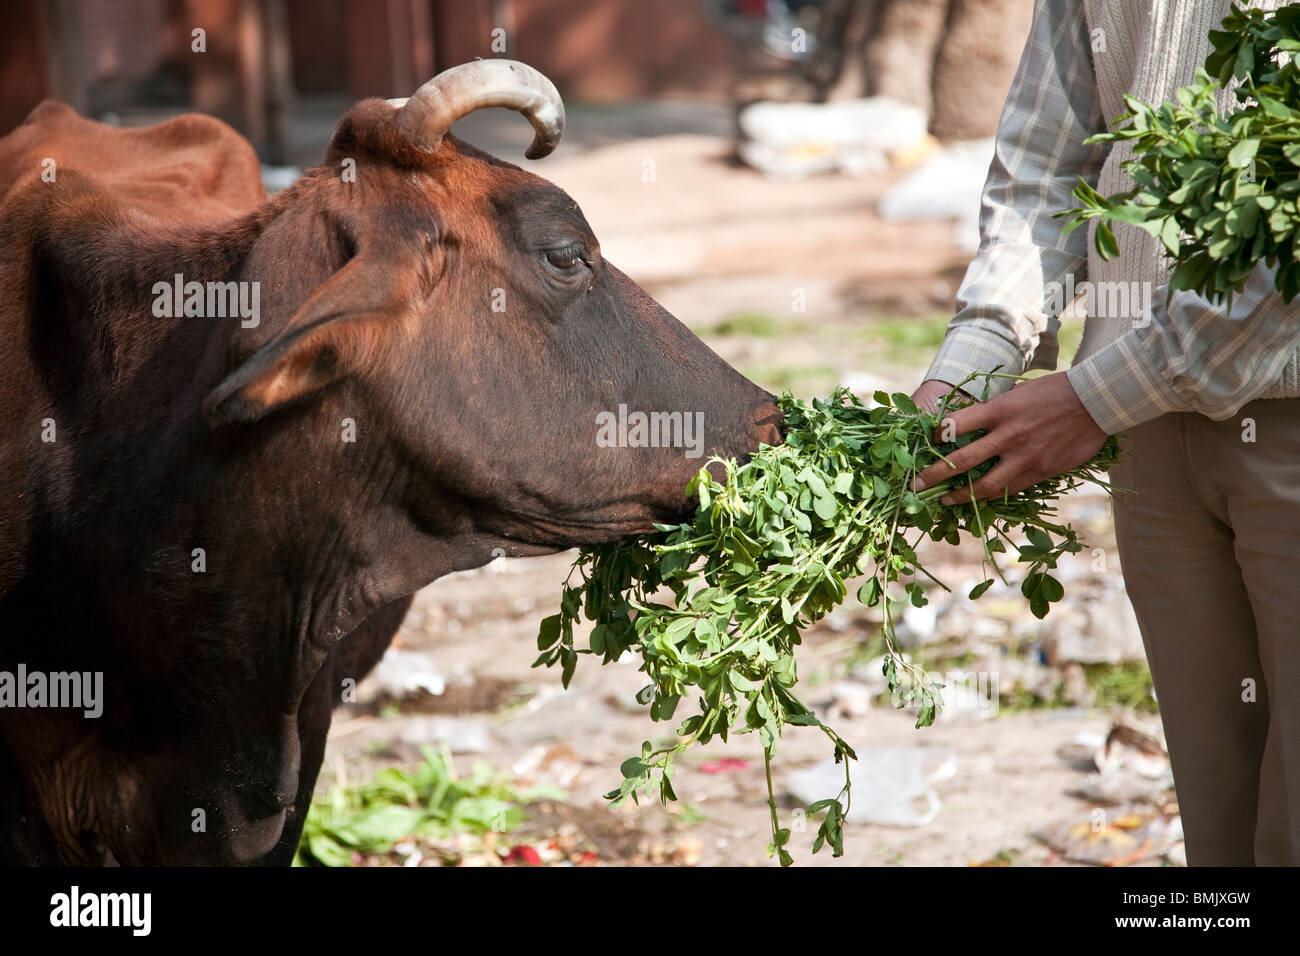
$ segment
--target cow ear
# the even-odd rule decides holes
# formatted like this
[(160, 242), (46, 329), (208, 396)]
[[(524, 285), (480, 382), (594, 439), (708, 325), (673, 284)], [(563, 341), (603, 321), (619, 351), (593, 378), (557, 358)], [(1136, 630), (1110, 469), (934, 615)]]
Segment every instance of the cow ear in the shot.
[(345, 377), (375, 367), (401, 322), (407, 305), (396, 296), (376, 295), (385, 285), (382, 274), (359, 258), (350, 261), (312, 295), (288, 323), (285, 331), (257, 351), (210, 393), (203, 405), (204, 418), (212, 425), (234, 422), (253, 422), (274, 410), (300, 400)]

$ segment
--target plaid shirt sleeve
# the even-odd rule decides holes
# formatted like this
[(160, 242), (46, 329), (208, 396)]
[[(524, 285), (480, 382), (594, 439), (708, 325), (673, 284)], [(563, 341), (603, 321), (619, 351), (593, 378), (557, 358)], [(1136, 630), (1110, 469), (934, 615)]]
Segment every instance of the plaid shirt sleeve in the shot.
[[(956, 385), (972, 374), (995, 369), (1018, 375), (1028, 368), (1055, 368), (1062, 295), (1048, 296), (1046, 287), (1072, 273), (1079, 283), (1087, 271), (1087, 230), (1061, 235), (1064, 222), (1052, 215), (1075, 204), (1071, 194), (1078, 176), (1094, 184), (1106, 154), (1105, 146), (1082, 146), (1083, 139), (1106, 128), (1098, 99), (1089, 37), (1082, 4), (1068, 0), (1037, 0), (1030, 34), (999, 122), (994, 155), (983, 193), (980, 223), (981, 247), (965, 274), (956, 299), (956, 311), (944, 340), (925, 377)], [(1010, 379), (990, 379), (989, 397), (1010, 388)]]
[(1106, 433), (1114, 433), (1171, 411), (1193, 411), (1214, 419), (1225, 419), (1276, 383), (1300, 337), (1300, 305), (1285, 305), (1274, 286), (1275, 270), (1260, 262), (1248, 278), (1242, 292), (1233, 296), (1230, 310), (1191, 292), (1175, 292), (1166, 305), (1166, 286), (1158, 289), (1150, 312), (1138, 325), (1069, 370), (1070, 382), (1090, 415)]

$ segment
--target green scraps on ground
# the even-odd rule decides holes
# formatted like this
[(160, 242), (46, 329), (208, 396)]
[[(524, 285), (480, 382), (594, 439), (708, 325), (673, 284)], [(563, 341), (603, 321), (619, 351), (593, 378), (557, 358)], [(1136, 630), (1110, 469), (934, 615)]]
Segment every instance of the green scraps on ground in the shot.
[(519, 791), (494, 775), (486, 764), (477, 764), (468, 778), (457, 775), (450, 753), (423, 748), (424, 762), (412, 771), (390, 768), (381, 770), (373, 779), (353, 787), (335, 785), (326, 795), (312, 802), (299, 845), (295, 865), (351, 866), (355, 855), (389, 854), (398, 842), (408, 839), (440, 840), (459, 834), (509, 833), (524, 820), (523, 804), (539, 798), (561, 796), (554, 789)]

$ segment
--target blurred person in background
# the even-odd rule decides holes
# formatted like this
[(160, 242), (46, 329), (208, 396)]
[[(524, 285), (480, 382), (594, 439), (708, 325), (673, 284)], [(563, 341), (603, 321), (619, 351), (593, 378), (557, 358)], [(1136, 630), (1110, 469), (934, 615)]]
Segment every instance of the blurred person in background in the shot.
[[(1283, 304), (1267, 267), (1259, 265), (1230, 309), (1185, 291), (1166, 299), (1170, 265), (1157, 238), (1134, 228), (1122, 234), (1120, 257), (1103, 261), (1082, 228), (1065, 236), (1055, 214), (1076, 204), (1070, 195), (1079, 176), (1107, 195), (1133, 187), (1120, 164), (1132, 156), (1129, 144), (1084, 146), (1083, 141), (1125, 111), (1124, 94), (1157, 104), (1191, 82), (1210, 51), (1208, 35), (1230, 10), (1230, 0), (1037, 0), (1031, 32), (1002, 113), (982, 201), (980, 250), (965, 274), (945, 339), (914, 398), (927, 408), (973, 373), (1056, 368), (1061, 289), (1092, 287), (1083, 338), (1072, 368), (1020, 383), (992, 377), (987, 399), (950, 415), (958, 435), (985, 428), (989, 433), (951, 456), (958, 473), (996, 456), (999, 463), (972, 487), (977, 499), (1015, 492), (1086, 462), (1112, 433), (1122, 434), (1123, 461), (1110, 474), (1115, 486), (1132, 491), (1114, 500), (1115, 528), (1125, 582), (1143, 634), (1174, 770), (1189, 865), (1294, 865), (1300, 862), (1300, 602), (1295, 598), (1300, 566), (1300, 310)], [(918, 476), (918, 485), (932, 485), (954, 473), (941, 461)], [(1284, 4), (1266, 0), (1248, 5), (1269, 12)], [(965, 488), (943, 500), (952, 504), (970, 500)], [(1236, 99), (1221, 93), (1220, 109), (1229, 110)]]

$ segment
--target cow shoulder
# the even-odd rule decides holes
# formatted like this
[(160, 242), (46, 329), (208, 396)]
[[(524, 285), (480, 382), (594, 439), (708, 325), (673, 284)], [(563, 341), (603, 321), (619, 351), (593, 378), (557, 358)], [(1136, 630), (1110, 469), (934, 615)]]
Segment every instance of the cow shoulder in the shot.
[(92, 179), (125, 205), (163, 221), (196, 223), (226, 219), (246, 213), (266, 200), (257, 157), (248, 141), (222, 121), (198, 114), (185, 114), (151, 126), (121, 128), (86, 119), (61, 102), (46, 101), (34, 108), (24, 123), (0, 140), (0, 196), (34, 175), (53, 186), (70, 171)]

